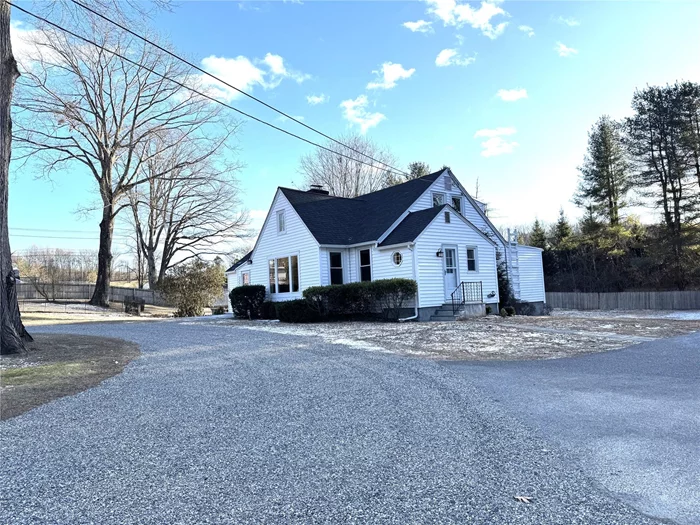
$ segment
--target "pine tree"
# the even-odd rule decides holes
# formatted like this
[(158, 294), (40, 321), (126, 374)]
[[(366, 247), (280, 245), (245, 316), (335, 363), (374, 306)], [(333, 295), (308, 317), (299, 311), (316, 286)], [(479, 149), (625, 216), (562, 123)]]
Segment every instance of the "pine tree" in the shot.
[(593, 126), (588, 136), (588, 148), (583, 165), (578, 168), (581, 174), (578, 190), (573, 201), (578, 205), (590, 204), (593, 208), (593, 212), (598, 216), (605, 219), (612, 227), (620, 222), (620, 210), (627, 206), (626, 196), (632, 186), (630, 174), (630, 167), (622, 141), (621, 130), (621, 125), (606, 115), (600, 118)]
[(559, 250), (565, 248), (565, 244), (572, 234), (572, 229), (564, 212), (563, 208), (560, 208), (559, 217), (553, 229), (553, 241), (552, 243), (555, 249)]
[(547, 249), (547, 241), (545, 229), (542, 226), (538, 219), (536, 219), (529, 237), (529, 245), (543, 249)]

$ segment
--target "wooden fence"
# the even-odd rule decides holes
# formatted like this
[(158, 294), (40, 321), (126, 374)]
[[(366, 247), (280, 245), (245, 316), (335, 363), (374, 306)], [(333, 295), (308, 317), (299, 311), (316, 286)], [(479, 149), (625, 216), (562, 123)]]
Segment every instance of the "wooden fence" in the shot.
[[(57, 301), (85, 301), (91, 299), (94, 289), (94, 284), (72, 283), (61, 283), (56, 285), (48, 296)], [(166, 306), (166, 303), (160, 294), (153, 290), (112, 286), (110, 289), (110, 300), (114, 302), (124, 302), (125, 298), (139, 298), (144, 299), (146, 304), (158, 306)], [(17, 285), (17, 295), (19, 301), (44, 301), (45, 299), (37, 290), (34, 284), (25, 282)], [(50, 285), (39, 285), (48, 290)]]
[(700, 310), (700, 291), (672, 291), (664, 292), (653, 291), (649, 292), (590, 293), (566, 292), (546, 292), (546, 298), (547, 304), (554, 308), (578, 310)]

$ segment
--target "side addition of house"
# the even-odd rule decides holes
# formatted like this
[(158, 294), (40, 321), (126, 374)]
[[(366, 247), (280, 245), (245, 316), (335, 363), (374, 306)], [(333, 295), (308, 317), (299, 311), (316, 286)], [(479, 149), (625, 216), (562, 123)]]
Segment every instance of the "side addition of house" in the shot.
[(227, 271), (228, 289), (245, 284), (266, 285), (269, 301), (282, 301), (300, 298), (304, 289), (313, 286), (339, 284), (401, 277), (415, 280), (418, 285), (415, 314), (420, 321), (452, 317), (455, 305), (460, 309), (480, 313), (489, 305), (495, 313), (499, 302), (497, 275), (498, 264), (505, 264), (515, 298), (533, 304), (535, 311), (543, 309), (545, 299), (541, 249), (517, 244), (516, 238), (505, 239), (487, 217), (483, 204), (472, 198), (448, 168), (417, 179), (352, 199), (334, 197), (318, 187), (303, 191), (279, 187), (254, 248)]

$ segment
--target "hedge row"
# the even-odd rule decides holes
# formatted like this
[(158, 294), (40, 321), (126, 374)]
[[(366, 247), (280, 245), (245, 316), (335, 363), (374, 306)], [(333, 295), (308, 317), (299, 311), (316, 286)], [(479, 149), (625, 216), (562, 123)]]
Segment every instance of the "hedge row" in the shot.
[(417, 295), (417, 284), (414, 280), (396, 278), (366, 282), (360, 282), (337, 285), (307, 288), (303, 293), (303, 299), (273, 303), (264, 301), (266, 287), (254, 285), (235, 287), (229, 295), (234, 313), (237, 317), (252, 319), (278, 319), (284, 322), (299, 323), (320, 321), (380, 317), (389, 320), (397, 320), (403, 308)]

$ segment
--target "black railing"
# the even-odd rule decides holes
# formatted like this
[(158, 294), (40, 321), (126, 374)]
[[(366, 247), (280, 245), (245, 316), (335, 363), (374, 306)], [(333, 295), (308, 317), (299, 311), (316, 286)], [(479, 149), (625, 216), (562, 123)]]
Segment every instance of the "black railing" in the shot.
[(463, 305), (468, 304), (483, 303), (482, 281), (468, 282), (463, 281), (459, 285), (452, 293), (451, 295), (453, 314), (456, 314)]

